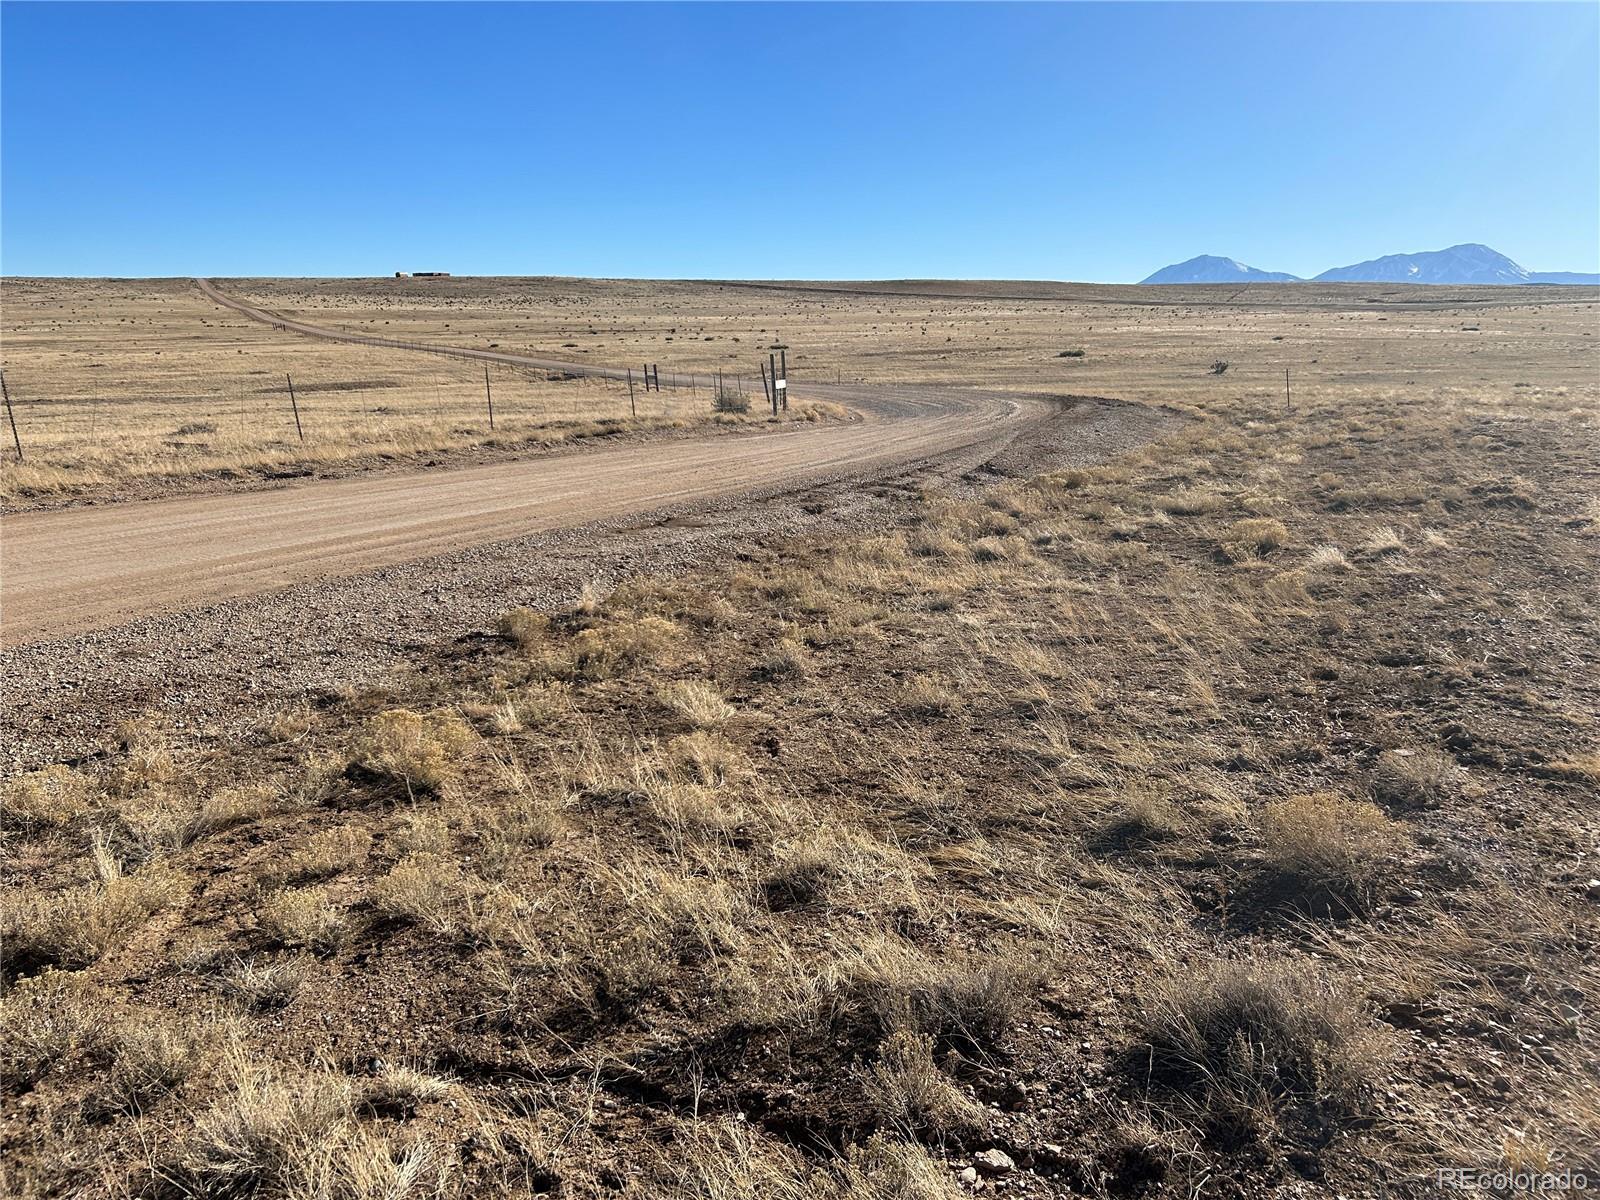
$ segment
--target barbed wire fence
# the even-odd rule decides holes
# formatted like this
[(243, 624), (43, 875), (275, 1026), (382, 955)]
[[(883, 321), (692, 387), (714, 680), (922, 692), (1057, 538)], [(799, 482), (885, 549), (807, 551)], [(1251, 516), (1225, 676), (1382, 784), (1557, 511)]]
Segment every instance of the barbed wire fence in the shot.
[[(678, 417), (700, 409), (713, 412), (720, 378), (736, 378), (723, 372), (683, 371), (641, 362), (635, 373), (655, 386), (630, 395), (629, 368), (576, 363), (537, 365), (471, 349), (352, 333), (327, 341), (347, 347), (337, 367), (291, 353), (253, 355), (254, 366), (237, 370), (110, 366), (104, 383), (84, 378), (93, 364), (61, 370), (25, 358), (0, 365), (7, 419), (5, 460), (35, 464), (114, 456), (117, 452), (173, 453), (254, 447), (269, 450), (330, 441), (411, 442), (426, 432), (512, 437), (546, 427), (595, 423), (623, 426), (627, 420)], [(437, 360), (438, 369), (418, 369), (411, 355)]]

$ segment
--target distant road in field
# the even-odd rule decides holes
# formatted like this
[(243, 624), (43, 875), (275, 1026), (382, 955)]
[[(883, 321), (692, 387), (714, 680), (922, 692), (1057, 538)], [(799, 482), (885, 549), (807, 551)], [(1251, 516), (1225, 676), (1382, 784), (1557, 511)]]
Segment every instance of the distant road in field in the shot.
[[(340, 577), (488, 542), (689, 503), (710, 502), (750, 493), (772, 494), (840, 480), (867, 479), (956, 453), (999, 454), (1019, 435), (1059, 410), (1043, 399), (951, 389), (894, 386), (801, 384), (800, 395), (845, 404), (863, 414), (863, 421), (795, 425), (742, 435), (722, 433), (445, 471), (390, 473), (288, 485), (284, 488), (9, 515), (0, 544), (0, 618), (5, 646), (17, 646), (115, 625), (149, 614), (180, 611), (315, 579)], [(232, 300), (203, 279), (198, 286), (212, 299), (257, 320), (315, 337), (445, 352), (540, 369), (573, 370), (573, 364), (497, 352), (389, 341), (317, 326)]]

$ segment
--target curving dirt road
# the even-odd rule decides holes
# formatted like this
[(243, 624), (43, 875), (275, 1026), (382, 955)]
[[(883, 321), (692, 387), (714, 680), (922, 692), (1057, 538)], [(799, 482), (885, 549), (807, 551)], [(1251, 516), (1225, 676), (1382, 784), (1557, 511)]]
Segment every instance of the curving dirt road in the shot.
[[(145, 615), (183, 610), (310, 580), (338, 577), (531, 533), (746, 493), (775, 494), (839, 480), (870, 477), (966, 449), (997, 455), (1018, 435), (1057, 411), (1045, 400), (951, 389), (806, 384), (802, 394), (845, 404), (863, 413), (863, 421), (671, 441), (442, 472), (391, 474), (290, 485), (275, 491), (202, 496), (9, 516), (0, 545), (0, 611), (5, 646), (19, 646), (117, 624)], [(206, 295), (255, 319), (315, 337), (425, 349), (299, 322), (231, 299), (201, 280)], [(562, 369), (570, 364), (497, 352), (430, 348), (531, 367)]]

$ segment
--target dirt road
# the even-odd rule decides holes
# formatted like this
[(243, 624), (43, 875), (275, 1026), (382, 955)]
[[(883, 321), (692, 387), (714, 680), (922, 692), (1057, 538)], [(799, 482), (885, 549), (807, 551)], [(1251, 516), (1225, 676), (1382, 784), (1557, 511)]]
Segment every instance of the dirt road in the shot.
[[(950, 389), (808, 385), (796, 393), (846, 404), (863, 415), (863, 420), (638, 445), (443, 472), (392, 474), (291, 485), (280, 490), (194, 497), (10, 516), (0, 546), (0, 599), (4, 645), (19, 646), (314, 580), (342, 577), (474, 545), (692, 502), (758, 491), (768, 495), (843, 479), (865, 478), (964, 449), (986, 447), (994, 453), (1053, 411), (1047, 401)], [(373, 339), (299, 322), (230, 300), (201, 280), (207, 295), (255, 318), (312, 336), (367, 342)], [(564, 364), (475, 350), (471, 355), (541, 368)]]

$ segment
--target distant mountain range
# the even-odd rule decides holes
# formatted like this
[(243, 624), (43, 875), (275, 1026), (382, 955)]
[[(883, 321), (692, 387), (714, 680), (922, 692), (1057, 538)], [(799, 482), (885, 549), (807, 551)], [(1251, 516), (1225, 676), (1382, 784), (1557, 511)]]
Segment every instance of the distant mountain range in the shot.
[[(1437, 251), (1391, 255), (1344, 267), (1332, 268), (1314, 277), (1313, 282), (1349, 282), (1445, 284), (1600, 284), (1600, 274), (1572, 272), (1530, 272), (1509, 258), (1482, 244), (1463, 244)], [(1143, 280), (1141, 284), (1184, 284), (1276, 282), (1302, 282), (1291, 274), (1258, 270), (1228, 258), (1204, 255), (1163, 268)]]

